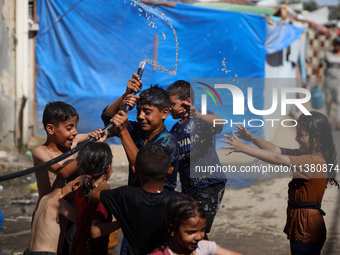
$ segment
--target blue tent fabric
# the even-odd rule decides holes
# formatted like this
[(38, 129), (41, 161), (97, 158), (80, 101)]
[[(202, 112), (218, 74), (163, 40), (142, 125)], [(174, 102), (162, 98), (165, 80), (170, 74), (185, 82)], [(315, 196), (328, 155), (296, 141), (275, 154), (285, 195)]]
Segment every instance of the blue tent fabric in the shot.
[[(235, 76), (242, 78), (264, 78), (266, 30), (266, 18), (262, 15), (212, 9), (177, 3), (174, 8), (161, 5), (153, 6), (157, 11), (144, 8), (130, 1), (88, 0), (66, 0), (62, 1), (38, 0), (37, 10), (38, 14), (39, 30), (36, 43), (37, 66), (36, 85), (37, 112), (39, 127), (39, 133), (44, 134), (41, 122), (43, 110), (47, 102), (60, 100), (71, 104), (78, 110), (80, 117), (78, 132), (89, 132), (104, 127), (100, 118), (102, 109), (121, 95), (125, 90), (128, 80), (137, 69), (141, 61), (147, 58), (153, 59), (155, 35), (158, 35), (157, 61), (168, 69), (174, 69), (176, 61), (176, 53), (175, 36), (169, 25), (160, 12), (167, 18), (176, 31), (178, 43), (178, 67), (176, 76), (158, 70), (154, 71), (150, 64), (146, 64), (142, 80), (144, 89), (153, 84), (158, 84), (164, 88), (179, 79), (189, 80), (193, 78), (231, 78)], [(259, 93), (255, 103), (260, 104), (264, 101), (263, 93)], [(169, 116), (166, 122), (168, 129), (175, 123)], [(135, 111), (131, 111), (128, 116), (135, 119)], [(258, 91), (263, 91), (263, 86), (259, 85)], [(227, 126), (224, 132), (230, 132)]]
[(305, 29), (306, 28), (303, 28), (297, 27), (288, 22), (280, 20), (276, 21), (274, 21), (274, 24), (267, 24), (267, 36), (265, 46), (266, 50), (266, 54), (272, 54), (274, 53), (282, 50), (290, 45), (301, 36)]

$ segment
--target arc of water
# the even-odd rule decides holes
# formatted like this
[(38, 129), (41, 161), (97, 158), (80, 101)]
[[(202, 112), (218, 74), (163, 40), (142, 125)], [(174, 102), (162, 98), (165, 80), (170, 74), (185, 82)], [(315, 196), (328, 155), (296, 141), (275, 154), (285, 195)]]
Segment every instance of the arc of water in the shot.
[(152, 65), (157, 67), (160, 71), (166, 72), (173, 75), (176, 75), (177, 71), (178, 55), (178, 45), (177, 36), (176, 32), (174, 28), (165, 15), (165, 14), (156, 9), (146, 5), (136, 0), (132, 0), (130, 1), (134, 3), (134, 5), (138, 5), (143, 8), (152, 10), (156, 12), (162, 16), (164, 20), (168, 23), (173, 32), (175, 37), (176, 55), (175, 68), (170, 70), (165, 67), (153, 59), (145, 59), (140, 62), (139, 67), (141, 67), (141, 65), (144, 69), (145, 64), (148, 63)]

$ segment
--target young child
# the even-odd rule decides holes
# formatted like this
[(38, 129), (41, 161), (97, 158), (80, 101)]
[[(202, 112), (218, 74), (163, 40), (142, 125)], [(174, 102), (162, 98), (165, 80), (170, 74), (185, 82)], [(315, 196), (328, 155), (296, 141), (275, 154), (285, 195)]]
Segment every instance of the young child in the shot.
[[(239, 130), (233, 132), (233, 136), (224, 135), (229, 140), (221, 140), (229, 145), (221, 147), (229, 150), (228, 154), (235, 152), (241, 152), (258, 158), (269, 163), (290, 166), (293, 171), (293, 178), (289, 184), (288, 197), (287, 219), (284, 231), (290, 241), (291, 250), (291, 254), (297, 254), (301, 255), (306, 254), (320, 254), (321, 250), (326, 239), (326, 229), (323, 217), (325, 215), (321, 208), (321, 204), (327, 182), (339, 186), (339, 184), (335, 178), (335, 173), (331, 166), (336, 166), (336, 153), (329, 123), (326, 116), (318, 112), (312, 111), (310, 115), (300, 115), (296, 129), (296, 140), (299, 145), (299, 149), (294, 150), (281, 148), (252, 134), (243, 126), (236, 126)], [(243, 143), (239, 138), (253, 142), (258, 148)], [(322, 169), (322, 171), (317, 171), (314, 169)]]
[(79, 177), (60, 188), (56, 188), (50, 193), (41, 198), (40, 202), (35, 212), (35, 216), (32, 223), (30, 246), (25, 250), (24, 255), (39, 255), (37, 254), (54, 255), (57, 253), (59, 235), (61, 230), (59, 222), (59, 218), (61, 215), (75, 222), (75, 217), (73, 207), (65, 200), (63, 198), (80, 187), (82, 179)]
[(170, 132), (176, 137), (179, 145), (179, 172), (182, 190), (182, 193), (188, 194), (194, 197), (205, 210), (207, 216), (206, 233), (209, 233), (215, 216), (223, 196), (227, 179), (225, 178), (212, 178), (208, 176), (197, 178), (193, 178), (190, 173), (197, 166), (212, 166), (221, 165), (215, 149), (215, 135), (221, 133), (223, 126), (213, 126), (213, 120), (221, 118), (209, 111), (207, 115), (203, 115), (193, 106), (194, 100), (194, 93), (190, 83), (182, 80), (178, 80), (169, 86), (166, 90), (170, 97), (171, 106), (170, 111), (173, 119), (181, 119), (172, 128)]
[[(169, 190), (175, 190), (177, 179), (178, 157), (178, 146), (175, 137), (168, 132), (164, 124), (164, 122), (169, 113), (170, 103), (169, 97), (165, 90), (157, 86), (153, 86), (141, 92), (140, 96), (131, 95), (131, 91), (138, 93), (142, 85), (137, 74), (133, 74), (133, 78), (129, 80), (126, 91), (123, 95), (110, 105), (103, 110), (102, 119), (106, 125), (111, 121), (117, 128), (111, 129), (108, 136), (119, 136), (130, 164), (128, 185), (138, 187), (140, 186), (139, 179), (133, 173), (132, 168), (135, 164), (137, 152), (147, 143), (155, 143), (164, 146), (170, 154), (172, 165), (174, 169), (172, 175), (166, 178), (164, 187)], [(128, 121), (128, 116), (122, 109), (126, 104), (133, 107), (137, 101), (137, 122), (133, 121)]]
[(148, 143), (139, 150), (136, 159), (136, 164), (131, 167), (140, 180), (141, 187), (137, 187), (125, 186), (110, 190), (105, 181), (90, 193), (90, 200), (96, 202), (102, 202), (109, 213), (112, 213), (120, 225), (125, 238), (127, 239), (128, 254), (144, 255), (149, 253), (162, 243), (164, 231), (164, 208), (168, 200), (178, 195), (178, 192), (163, 189), (166, 176), (171, 174), (173, 170), (170, 155), (164, 147), (155, 143)]
[(108, 144), (99, 142), (90, 142), (81, 148), (77, 156), (77, 163), (79, 173), (84, 176), (84, 184), (77, 190), (74, 206), (76, 222), (76, 231), (73, 239), (71, 255), (85, 255), (89, 254), (106, 255), (108, 250), (109, 234), (119, 228), (119, 225), (117, 221), (112, 222), (112, 215), (107, 212), (102, 204), (89, 201), (89, 195), (91, 190), (110, 178), (112, 172), (111, 168), (112, 158), (112, 153)]
[[(78, 113), (70, 104), (58, 101), (56, 102), (49, 102), (45, 107), (42, 120), (47, 136), (45, 143), (37, 147), (33, 152), (33, 159), (34, 165), (39, 165), (59, 156), (75, 147), (80, 143), (91, 137), (105, 141), (106, 137), (106, 133), (101, 139), (100, 137), (102, 130), (99, 129), (89, 134), (78, 134), (76, 129), (79, 119)], [(77, 170), (77, 163), (74, 155), (73, 155), (45, 169), (39, 171), (35, 173), (39, 196), (36, 208), (39, 206), (40, 198), (50, 193), (55, 189), (64, 187), (68, 178), (75, 174)], [(61, 228), (58, 253), (61, 253), (67, 222), (66, 218), (60, 217), (60, 224)]]
[(190, 196), (182, 193), (181, 195), (170, 200), (167, 204), (165, 210), (165, 219), (167, 235), (163, 245), (149, 255), (175, 255), (179, 254), (184, 255), (189, 255), (193, 254), (198, 255), (240, 255), (240, 254), (223, 248), (212, 241), (204, 240), (206, 224), (206, 217), (205, 210), (198, 204), (197, 200)]

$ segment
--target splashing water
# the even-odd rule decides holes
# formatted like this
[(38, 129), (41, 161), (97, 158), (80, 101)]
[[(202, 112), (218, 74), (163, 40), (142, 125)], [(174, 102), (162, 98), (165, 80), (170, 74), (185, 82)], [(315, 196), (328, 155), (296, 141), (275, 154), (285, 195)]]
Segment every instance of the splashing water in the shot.
[(226, 65), (225, 57), (224, 59), (223, 57), (222, 64), (223, 68), (220, 70), (226, 73), (227, 74), (229, 72), (231, 72), (231, 70), (227, 70)]
[[(168, 23), (173, 32), (175, 37), (176, 55), (175, 68), (170, 70), (165, 67), (153, 59), (145, 59), (140, 62), (139, 67), (143, 67), (144, 69), (145, 64), (148, 63), (152, 65), (157, 67), (160, 71), (166, 72), (172, 75), (176, 75), (177, 71), (178, 55), (178, 46), (177, 35), (175, 30), (172, 25), (163, 13), (154, 8), (153, 8), (135, 0), (131, 0), (130, 4), (134, 6), (135, 7), (137, 5), (143, 8), (152, 10), (156, 12), (162, 16), (164, 20)], [(154, 22), (149, 22), (149, 27), (151, 24), (153, 28), (157, 28)], [(149, 20), (151, 16), (146, 15), (147, 19), (148, 20)], [(163, 39), (165, 39), (165, 35), (166, 34), (162, 33)], [(142, 9), (138, 8), (139, 12)]]

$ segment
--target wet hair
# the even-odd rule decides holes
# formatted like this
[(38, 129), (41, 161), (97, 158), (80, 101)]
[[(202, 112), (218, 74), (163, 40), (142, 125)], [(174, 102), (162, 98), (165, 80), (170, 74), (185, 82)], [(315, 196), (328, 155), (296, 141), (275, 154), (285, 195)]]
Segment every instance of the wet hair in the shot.
[(166, 89), (166, 91), (169, 95), (170, 96), (174, 96), (172, 95), (179, 96), (177, 97), (181, 100), (184, 100), (188, 98), (188, 96), (191, 100), (192, 105), (194, 102), (194, 92), (189, 82), (182, 80), (177, 80)]
[(333, 39), (333, 45), (340, 45), (340, 36), (337, 36), (337, 37)]
[(165, 207), (165, 226), (167, 231), (166, 235), (167, 235), (166, 241), (169, 241), (171, 233), (172, 232), (179, 230), (180, 225), (185, 221), (190, 218), (197, 217), (204, 219), (206, 218), (206, 214), (204, 210), (192, 196), (186, 194), (182, 194), (178, 196), (169, 200)]
[(109, 145), (105, 143), (101, 142), (89, 142), (83, 146), (80, 150), (77, 156), (77, 161), (78, 171), (80, 175), (85, 175), (84, 182), (83, 186), (85, 194), (86, 194), (85, 201), (88, 201), (89, 195), (94, 187), (93, 181), (97, 180), (101, 176), (106, 173), (106, 171), (112, 162), (113, 155)]
[(60, 122), (64, 122), (75, 117), (77, 118), (77, 121), (79, 121), (79, 115), (75, 108), (68, 104), (60, 101), (52, 101), (48, 103), (47, 103), (44, 110), (43, 115), (42, 122), (46, 131), (46, 125), (51, 124), (57, 126), (58, 126)]
[(307, 115), (301, 114), (298, 119), (298, 123), (304, 128), (309, 135), (309, 141), (311, 153), (314, 147), (316, 152), (320, 152), (323, 156), (328, 166), (328, 182), (332, 185), (336, 185), (339, 189), (339, 183), (336, 179), (334, 169), (331, 169), (331, 165), (336, 166), (337, 165), (336, 156), (337, 155), (330, 126), (327, 118), (324, 114), (314, 111), (310, 111), (311, 115)]
[(162, 88), (157, 85), (154, 85), (147, 89), (142, 91), (140, 94), (140, 98), (137, 102), (137, 106), (139, 107), (146, 104), (147, 105), (153, 106), (157, 107), (159, 111), (161, 111), (167, 108), (170, 108), (170, 99), (168, 93)]
[(171, 157), (168, 151), (162, 146), (158, 144), (152, 143), (148, 143), (140, 149), (137, 155), (135, 165), (137, 174), (141, 180), (145, 183), (153, 183), (163, 181), (167, 175), (168, 171), (171, 166)]

